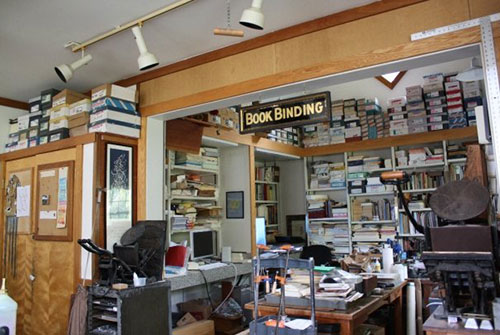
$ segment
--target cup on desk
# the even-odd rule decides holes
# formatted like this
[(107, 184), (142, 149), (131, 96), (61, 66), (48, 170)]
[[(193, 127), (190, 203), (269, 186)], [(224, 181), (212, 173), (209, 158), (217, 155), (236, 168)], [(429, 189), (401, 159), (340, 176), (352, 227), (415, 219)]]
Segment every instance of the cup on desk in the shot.
[(138, 277), (134, 272), (133, 280), (134, 286), (137, 287), (145, 286), (146, 284), (146, 277)]

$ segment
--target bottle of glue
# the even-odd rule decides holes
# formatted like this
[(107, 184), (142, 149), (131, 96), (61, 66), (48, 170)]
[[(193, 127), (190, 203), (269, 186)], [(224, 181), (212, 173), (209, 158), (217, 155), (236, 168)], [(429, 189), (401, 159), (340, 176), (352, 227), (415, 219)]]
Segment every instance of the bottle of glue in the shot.
[[(5, 278), (2, 278), (2, 286), (0, 290), (0, 330), (2, 330), (7, 334), (12, 335), (16, 335), (16, 321), (17, 309), (18, 305), (12, 298), (8, 296), (5, 282)], [(5, 331), (7, 328), (8, 332)]]

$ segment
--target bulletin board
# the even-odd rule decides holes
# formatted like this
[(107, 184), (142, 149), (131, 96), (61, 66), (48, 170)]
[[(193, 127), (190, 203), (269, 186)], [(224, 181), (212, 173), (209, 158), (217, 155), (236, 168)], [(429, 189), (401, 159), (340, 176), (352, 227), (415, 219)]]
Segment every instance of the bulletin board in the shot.
[(74, 161), (62, 162), (38, 166), (37, 181), (36, 209), (35, 214), (36, 221), (35, 239), (40, 240), (65, 241), (72, 241), (72, 223), (73, 197)]
[[(16, 191), (12, 199), (7, 199), (8, 195), (5, 200), (5, 212), (6, 216), (17, 216), (17, 234), (32, 234), (32, 220), (33, 188), (33, 168), (23, 170), (11, 171), (7, 172), (7, 178), (5, 188), (7, 188), (10, 180), (17, 177), (19, 183)], [(7, 208), (13, 205), (10, 212)]]

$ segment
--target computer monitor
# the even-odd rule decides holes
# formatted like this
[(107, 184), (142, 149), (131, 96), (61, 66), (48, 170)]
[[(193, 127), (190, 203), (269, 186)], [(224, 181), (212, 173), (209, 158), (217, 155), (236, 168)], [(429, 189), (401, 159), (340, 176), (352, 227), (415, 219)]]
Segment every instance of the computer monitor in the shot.
[(266, 222), (265, 217), (256, 217), (255, 225), (256, 239), (256, 244), (266, 245)]
[(192, 251), (191, 254), (191, 258), (192, 260), (210, 257), (215, 256), (216, 252), (216, 232), (212, 230), (195, 230), (190, 232), (190, 246)]

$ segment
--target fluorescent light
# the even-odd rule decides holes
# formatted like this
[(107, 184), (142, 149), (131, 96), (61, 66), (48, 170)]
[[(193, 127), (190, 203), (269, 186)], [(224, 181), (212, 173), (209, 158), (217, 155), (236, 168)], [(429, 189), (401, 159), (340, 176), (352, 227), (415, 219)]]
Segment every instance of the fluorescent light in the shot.
[(261, 153), (265, 153), (277, 156), (288, 158), (296, 159), (300, 159), (302, 157), (294, 155), (283, 153), (260, 148), (255, 148), (256, 151)]

